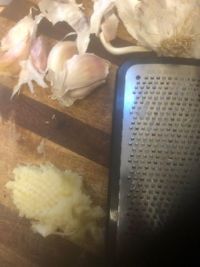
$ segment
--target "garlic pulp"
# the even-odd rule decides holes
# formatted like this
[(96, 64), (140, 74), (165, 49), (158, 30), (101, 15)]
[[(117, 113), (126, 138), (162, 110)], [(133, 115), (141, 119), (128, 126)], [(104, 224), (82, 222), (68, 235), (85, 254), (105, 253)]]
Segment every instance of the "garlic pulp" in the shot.
[(31, 220), (32, 229), (45, 237), (51, 234), (56, 234), (66, 236), (73, 242), (80, 244), (87, 242), (89, 237), (91, 238), (94, 244), (100, 244), (103, 240), (103, 233), (102, 220), (105, 215), (101, 207), (93, 205), (91, 198), (85, 192), (83, 186), (83, 181), (82, 177), (75, 173), (68, 170), (62, 171), (51, 164), (45, 164), (39, 166), (33, 165), (19, 166), (15, 168), (13, 172), (14, 176), (14, 180), (7, 183), (6, 187), (11, 190), (13, 202), (18, 210), (20, 216)]

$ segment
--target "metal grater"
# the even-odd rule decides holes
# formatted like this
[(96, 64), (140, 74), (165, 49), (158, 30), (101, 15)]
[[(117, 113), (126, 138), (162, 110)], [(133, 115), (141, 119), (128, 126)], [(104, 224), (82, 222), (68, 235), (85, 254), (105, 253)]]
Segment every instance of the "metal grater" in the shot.
[(108, 249), (110, 262), (109, 266), (127, 266), (130, 261), (132, 266), (150, 266), (150, 260), (153, 249), (162, 244), (161, 239), (165, 235), (165, 242), (173, 231), (173, 237), (176, 231), (174, 227), (186, 221), (187, 213), (197, 207), (200, 215), (200, 204), (198, 196), (200, 196), (200, 65), (198, 61), (175, 59), (141, 59), (137, 58), (128, 62), (121, 67), (118, 74), (113, 129), (112, 164), (111, 168), (108, 234)]

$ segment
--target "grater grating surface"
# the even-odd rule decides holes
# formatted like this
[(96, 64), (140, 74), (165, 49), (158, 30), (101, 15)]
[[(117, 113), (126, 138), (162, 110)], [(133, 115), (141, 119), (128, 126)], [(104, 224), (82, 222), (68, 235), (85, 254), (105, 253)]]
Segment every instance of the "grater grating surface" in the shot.
[(110, 226), (115, 225), (115, 232), (110, 229), (110, 233), (115, 234), (116, 252), (118, 258), (130, 254), (137, 257), (147, 244), (163, 231), (171, 223), (184, 214), (185, 210), (195, 199), (195, 193), (200, 191), (200, 178), (199, 174), (200, 162), (200, 67), (191, 65), (149, 63), (143, 64), (129, 65), (124, 76), (124, 95), (118, 98), (123, 98), (122, 109), (117, 111), (121, 116), (121, 126), (122, 134), (115, 138), (114, 145), (120, 142), (119, 173), (113, 171), (113, 175), (119, 175), (119, 191), (114, 198), (118, 205), (112, 203), (113, 199), (111, 195)]

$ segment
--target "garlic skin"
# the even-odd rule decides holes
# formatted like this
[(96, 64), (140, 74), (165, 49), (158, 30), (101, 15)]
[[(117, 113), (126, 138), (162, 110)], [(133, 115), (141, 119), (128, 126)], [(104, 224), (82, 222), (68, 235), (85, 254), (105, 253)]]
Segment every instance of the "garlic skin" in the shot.
[(1, 41), (0, 54), (0, 74), (8, 75), (15, 74), (19, 73), (21, 67), (20, 65), (20, 61), (26, 60), (28, 57), (30, 52), (31, 46), (36, 34), (37, 28), (38, 25), (41, 19), (40, 15), (34, 19), (33, 19), (31, 14), (29, 14), (29, 15), (20, 20), (16, 25), (9, 30), (9, 31)]
[(115, 0), (93, 0), (94, 4), (93, 7), (93, 11), (94, 9), (92, 16), (91, 14), (90, 23), (90, 32), (95, 34), (98, 35), (100, 31), (102, 21), (103, 21), (104, 16), (106, 16), (109, 12), (113, 13), (113, 8), (115, 5)]
[(119, 24), (119, 20), (117, 16), (113, 13), (112, 13), (105, 16), (105, 21), (103, 22), (101, 27), (103, 35), (104, 35), (105, 40), (109, 42), (110, 41), (114, 40), (116, 38)]
[(34, 89), (32, 81), (35, 81), (40, 87), (44, 88), (48, 87), (44, 80), (46, 73), (47, 65), (48, 53), (49, 51), (48, 46), (46, 40), (43, 36), (39, 36), (33, 40), (28, 59), (25, 60), (20, 62), (21, 71), (20, 72), (18, 82), (14, 88), (13, 92), (12, 97), (17, 93), (19, 93), (20, 89), (23, 84), (27, 84), (32, 94), (34, 91)]
[(47, 88), (48, 87), (44, 80), (45, 76), (45, 72), (43, 73), (39, 73), (34, 67), (30, 58), (26, 59), (28, 60), (22, 61), (20, 62), (21, 70), (19, 75), (19, 79), (17, 85), (16, 84), (13, 90), (12, 97), (16, 96), (14, 95), (18, 93), (19, 93), (21, 88), (23, 84), (27, 84), (32, 94), (33, 92), (34, 94), (34, 89), (33, 82), (31, 81), (35, 81), (39, 86), (43, 88)]
[(79, 4), (77, 4), (75, 0), (64, 1), (48, 0), (41, 0), (38, 5), (43, 16), (47, 18), (53, 25), (59, 22), (63, 21), (70, 25), (75, 31), (77, 34), (77, 47), (80, 54), (84, 53), (87, 49), (90, 39), (90, 32), (88, 20), (82, 11)]
[(48, 46), (47, 39), (43, 36), (38, 36), (33, 42), (31, 48), (30, 55), (31, 61), (36, 70), (37, 70), (41, 73), (45, 71), (46, 71), (47, 65), (48, 56), (50, 49), (49, 44)]

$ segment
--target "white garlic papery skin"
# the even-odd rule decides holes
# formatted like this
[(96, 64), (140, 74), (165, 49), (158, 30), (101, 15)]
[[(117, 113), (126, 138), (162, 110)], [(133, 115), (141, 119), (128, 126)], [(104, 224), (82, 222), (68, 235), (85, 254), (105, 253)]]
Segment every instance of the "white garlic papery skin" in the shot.
[(40, 71), (38, 72), (43, 72), (45, 71), (47, 67), (47, 63), (49, 51), (49, 46), (47, 42), (47, 40), (44, 36), (40, 36), (36, 38), (35, 39), (32, 44), (30, 54), (31, 61), (36, 70)]
[(18, 83), (15, 86), (13, 92), (12, 97), (17, 93), (19, 92), (21, 87), (23, 84), (27, 84), (32, 94), (34, 91), (33, 81), (37, 83), (40, 87), (46, 88), (48, 86), (47, 85), (44, 80), (46, 74), (47, 62), (48, 55), (49, 49), (46, 40), (43, 36), (39, 36), (33, 40), (30, 50), (30, 54), (28, 58), (28, 59), (25, 60), (20, 62), (20, 65), (21, 69), (19, 75)]
[(29, 14), (29, 15), (20, 20), (16, 25), (9, 30), (9, 31), (1, 41), (0, 54), (0, 73), (3, 74), (15, 74), (19, 73), (20, 69), (21, 69), (20, 62), (27, 59), (29, 55), (31, 47), (32, 41), (34, 40), (36, 33), (38, 24), (41, 18), (37, 17), (34, 21), (31, 14)]
[(59, 22), (65, 22), (71, 26), (73, 28), (77, 35), (77, 40), (76, 40), (79, 53), (85, 53), (87, 49), (90, 39), (90, 30), (88, 21), (85, 15), (82, 11), (81, 9), (81, 5), (77, 4), (75, 0), (64, 1), (48, 0), (41, 0), (38, 5), (43, 16), (47, 18), (52, 24), (55, 24)]
[(113, 13), (112, 13), (105, 16), (105, 21), (103, 22), (101, 27), (103, 35), (104, 35), (105, 40), (109, 41), (107, 42), (114, 40), (116, 38), (119, 24), (119, 20), (117, 16)]

